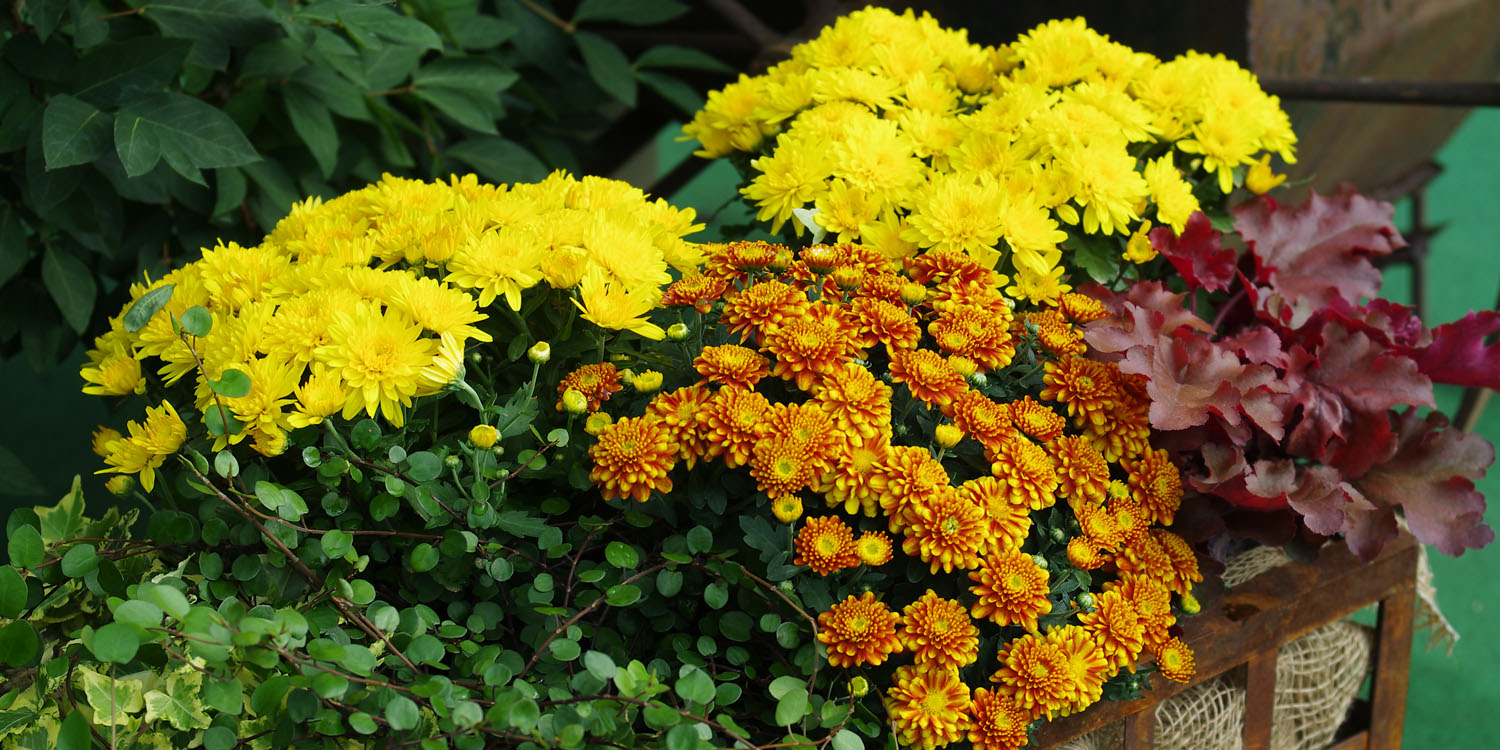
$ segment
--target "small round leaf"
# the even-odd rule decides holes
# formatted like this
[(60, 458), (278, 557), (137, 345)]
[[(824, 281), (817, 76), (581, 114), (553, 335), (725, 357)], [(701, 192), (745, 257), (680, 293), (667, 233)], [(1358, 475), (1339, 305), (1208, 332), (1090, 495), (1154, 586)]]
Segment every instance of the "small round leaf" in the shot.
[(95, 631), (90, 648), (96, 657), (102, 661), (123, 664), (134, 658), (140, 646), (139, 636), (134, 628), (120, 623), (108, 623)]
[(28, 589), (22, 576), (13, 568), (8, 566), (0, 566), (0, 617), (9, 618), (17, 618), (24, 611), (28, 595)]
[(438, 564), (440, 557), (438, 550), (429, 543), (424, 542), (417, 545), (411, 549), (409, 563), (412, 570), (416, 572), (425, 572), (430, 570)]
[(639, 555), (633, 546), (624, 542), (616, 541), (608, 543), (605, 552), (605, 556), (609, 563), (619, 568), (635, 568), (639, 563)]
[(188, 335), (199, 337), (206, 336), (213, 329), (213, 315), (202, 306), (195, 305), (185, 310), (180, 319), (181, 330)]

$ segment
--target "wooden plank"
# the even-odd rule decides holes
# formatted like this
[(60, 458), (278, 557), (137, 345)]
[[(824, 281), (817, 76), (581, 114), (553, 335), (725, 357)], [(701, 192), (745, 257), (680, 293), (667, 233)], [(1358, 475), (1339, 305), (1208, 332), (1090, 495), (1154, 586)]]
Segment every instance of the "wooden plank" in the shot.
[(1276, 683), (1276, 668), (1277, 650), (1270, 649), (1253, 655), (1247, 663), (1245, 722), (1243, 730), (1244, 750), (1270, 750)]
[(1155, 711), (1141, 711), (1126, 717), (1125, 721), (1123, 750), (1151, 750), (1154, 746), (1155, 722)]
[(1325, 750), (1367, 750), (1368, 746), (1368, 732), (1362, 731), (1329, 747)]
[(1369, 744), (1370, 750), (1400, 750), (1402, 738), (1411, 654), (1415, 586), (1414, 582), (1382, 601), (1377, 625), (1379, 632), (1374, 663), (1375, 671), (1372, 692), (1371, 722)]
[[(1250, 655), (1267, 651), (1413, 585), (1418, 549), (1412, 536), (1404, 532), (1369, 563), (1361, 563), (1340, 541), (1323, 546), (1316, 560), (1306, 564), (1290, 564), (1268, 571), (1230, 592), (1217, 606), (1182, 620), (1183, 641), (1194, 649), (1197, 674), (1187, 685), (1158, 679), (1145, 697), (1133, 701), (1101, 702), (1080, 713), (1044, 725), (1037, 733), (1038, 746), (1047, 748), (1154, 707), (1157, 702), (1246, 662)], [(1404, 687), (1405, 672), (1396, 677)]]

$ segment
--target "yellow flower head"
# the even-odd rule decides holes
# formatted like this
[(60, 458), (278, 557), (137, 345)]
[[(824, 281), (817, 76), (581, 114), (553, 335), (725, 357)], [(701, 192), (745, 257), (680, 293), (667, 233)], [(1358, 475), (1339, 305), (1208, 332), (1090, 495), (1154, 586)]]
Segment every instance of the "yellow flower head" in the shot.
[(665, 337), (665, 330), (645, 318), (646, 314), (656, 308), (660, 295), (660, 288), (651, 285), (641, 286), (630, 289), (617, 280), (611, 280), (602, 268), (594, 267), (585, 273), (579, 286), (579, 299), (573, 300), (574, 304), (582, 313), (583, 318), (600, 327), (617, 330), (628, 330), (648, 339), (659, 340)]
[(886, 691), (889, 714), (903, 745), (929, 750), (956, 742), (968, 731), (971, 725), (969, 691), (960, 678), (957, 669), (919, 665), (898, 667), (895, 684)]
[(380, 311), (377, 305), (362, 303), (350, 310), (337, 312), (329, 332), (330, 343), (315, 350), (316, 360), (330, 368), (350, 390), (341, 415), (348, 420), (361, 410), (370, 416), (383, 415), (393, 426), (404, 425), (404, 407), (409, 407), (420, 387), (422, 370), (434, 362), (441, 344), (437, 339), (422, 337), (423, 329), (403, 313), (395, 310)]

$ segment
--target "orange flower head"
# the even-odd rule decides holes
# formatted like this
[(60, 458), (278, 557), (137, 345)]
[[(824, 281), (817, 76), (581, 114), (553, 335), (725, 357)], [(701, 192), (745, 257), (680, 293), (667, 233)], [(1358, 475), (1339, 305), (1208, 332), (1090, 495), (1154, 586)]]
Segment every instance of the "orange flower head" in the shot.
[(707, 451), (707, 445), (701, 434), (698, 415), (712, 400), (714, 394), (700, 386), (692, 385), (657, 394), (646, 407), (646, 415), (655, 418), (669, 432), (670, 438), (680, 446), (678, 456), (690, 470)]
[(891, 540), (883, 531), (866, 531), (854, 542), (856, 554), (864, 564), (877, 567), (883, 565), (891, 560), (893, 556), (893, 548)]
[(769, 361), (754, 350), (734, 344), (705, 347), (693, 363), (693, 367), (702, 377), (697, 384), (704, 385), (711, 382), (748, 389), (753, 389), (760, 379), (770, 374)]
[(562, 396), (570, 389), (576, 390), (586, 398), (586, 412), (598, 411), (611, 396), (624, 388), (617, 366), (609, 361), (581, 366), (564, 377), (557, 387), (558, 399), (556, 407), (559, 411), (564, 409)]
[(888, 300), (871, 297), (858, 297), (851, 303), (850, 310), (854, 317), (856, 329), (856, 339), (859, 346), (867, 349), (882, 343), (888, 352), (917, 348), (921, 334), (920, 326), (907, 310)]
[(1012, 698), (984, 688), (976, 688), (973, 695), (971, 711), (971, 726), (967, 738), (976, 750), (1019, 750), (1028, 743), (1027, 727), (1032, 718), (1018, 706)]
[(936, 295), (934, 307), (943, 307), (949, 305), (963, 305), (977, 308), (993, 316), (996, 321), (1004, 321), (1008, 332), (1013, 337), (1019, 335), (1023, 330), (1017, 328), (1011, 302), (996, 285), (988, 281), (967, 282), (951, 281), (940, 286)]
[(1113, 667), (1115, 671), (1126, 668), (1134, 669), (1134, 665), (1145, 646), (1144, 636), (1145, 628), (1142, 616), (1136, 605), (1116, 588), (1094, 596), (1096, 611), (1083, 613), (1078, 616), (1080, 624), (1092, 637), (1102, 655)]
[(1042, 447), (1023, 438), (1017, 438), (1004, 443), (993, 459), (991, 466), (992, 473), (1006, 484), (1013, 502), (1023, 502), (1034, 511), (1049, 507), (1055, 503), (1059, 481), (1054, 460)]
[(825, 376), (814, 394), (814, 401), (832, 417), (838, 430), (852, 442), (862, 443), (877, 440), (892, 430), (891, 388), (881, 382), (866, 368), (849, 362)]
[(1003, 444), (1015, 438), (1018, 432), (1012, 422), (1012, 409), (1010, 404), (995, 402), (976, 390), (966, 390), (954, 400), (951, 408), (955, 425), (978, 441), (989, 455), (998, 452)]
[(623, 418), (604, 429), (588, 452), (594, 464), (589, 479), (599, 486), (605, 499), (632, 497), (639, 502), (647, 502), (653, 490), (665, 494), (671, 491), (673, 485), (667, 475), (676, 462), (678, 447), (671, 439), (669, 430), (657, 420), (649, 417), (631, 418)]
[(806, 565), (815, 572), (823, 576), (840, 569), (857, 566), (861, 560), (856, 552), (851, 530), (837, 515), (824, 517), (808, 518), (794, 539), (795, 554), (793, 565)]
[(1196, 670), (1193, 651), (1178, 638), (1173, 637), (1154, 652), (1158, 668), (1162, 675), (1174, 681), (1184, 683), (1189, 682), (1195, 674)]
[(832, 373), (851, 359), (855, 350), (854, 330), (840, 309), (823, 303), (817, 303), (810, 307), (802, 317), (786, 321), (781, 325), (768, 331), (765, 336), (764, 350), (775, 358), (771, 374), (795, 382), (798, 389), (810, 392), (822, 378)]
[(942, 284), (954, 281), (963, 282), (987, 282), (993, 285), (997, 276), (992, 269), (986, 268), (963, 251), (944, 249), (922, 253), (907, 260), (908, 274), (916, 282), (922, 284)]
[(1016, 352), (1010, 331), (1011, 316), (1008, 307), (1002, 316), (978, 306), (962, 304), (948, 304), (928, 327), (928, 331), (943, 350), (972, 360), (986, 370), (1000, 369), (1009, 365)]
[(1056, 310), (1043, 310), (1026, 314), (1025, 318), (1036, 330), (1037, 339), (1043, 348), (1057, 357), (1081, 356), (1088, 350), (1082, 335)]
[(1001, 626), (1018, 625), (1031, 632), (1037, 632), (1037, 617), (1051, 612), (1052, 607), (1048, 597), (1048, 573), (1040, 568), (1029, 554), (1008, 551), (987, 556), (979, 568), (968, 573), (968, 577), (978, 585), (970, 587), (970, 592), (978, 597), (971, 610), (974, 617), (981, 619), (987, 618)]
[(1115, 462), (1138, 457), (1150, 450), (1149, 401), (1137, 401), (1127, 396), (1116, 403), (1104, 426), (1099, 426), (1091, 422), (1083, 426), (1083, 432), (1105, 456), (1107, 460)]
[(970, 728), (970, 706), (969, 691), (960, 678), (956, 669), (944, 669), (927, 666), (908, 666), (897, 668), (894, 686), (886, 691), (888, 713), (903, 745), (928, 750), (947, 745), (960, 740)]
[(816, 461), (810, 454), (805, 444), (782, 435), (770, 435), (755, 442), (750, 463), (750, 474), (756, 480), (758, 489), (774, 500), (812, 487), (818, 476)]
[(942, 598), (929, 588), (924, 595), (903, 610), (902, 635), (906, 651), (912, 653), (917, 665), (929, 664), (943, 668), (960, 668), (976, 661), (978, 654), (978, 628), (974, 625), (966, 608), (957, 601)]
[(1046, 405), (1026, 396), (1010, 404), (1013, 425), (1021, 432), (1042, 443), (1048, 443), (1060, 437), (1066, 425), (1066, 419)]
[(894, 304), (901, 303), (900, 288), (907, 280), (900, 275), (886, 271), (867, 270), (858, 291), (858, 298), (867, 298), (885, 301)]
[(1198, 565), (1197, 557), (1192, 548), (1182, 537), (1166, 529), (1160, 528), (1151, 528), (1149, 532), (1166, 552), (1170, 559), (1174, 575), (1167, 583), (1169, 589), (1184, 597), (1191, 592), (1192, 584), (1204, 580)]
[(1031, 527), (1029, 508), (1026, 504), (1013, 502), (1007, 487), (994, 477), (980, 477), (963, 483), (958, 488), (959, 496), (978, 507), (984, 514), (987, 524), (987, 546), (981, 553), (988, 555), (1006, 551), (1018, 551), (1027, 538)]
[(720, 276), (743, 279), (751, 272), (763, 269), (772, 263), (779, 251), (785, 250), (785, 246), (759, 241), (736, 241), (727, 243), (708, 243), (701, 246), (708, 258), (710, 269)]
[(1166, 526), (1171, 525), (1180, 506), (1183, 492), (1180, 474), (1165, 450), (1148, 450), (1137, 460), (1123, 459), (1120, 464), (1129, 473), (1128, 484), (1146, 512), (1148, 521)]
[(766, 280), (752, 285), (729, 298), (721, 314), (721, 320), (729, 332), (739, 334), (742, 341), (749, 341), (752, 337), (759, 341), (769, 332), (778, 328), (785, 322), (800, 318), (806, 314), (810, 304), (803, 292), (780, 281)]
[(888, 437), (883, 436), (879, 439), (857, 444), (852, 441), (842, 442), (834, 454), (834, 465), (827, 478), (830, 485), (825, 498), (830, 508), (843, 505), (844, 511), (851, 514), (860, 513), (872, 517), (876, 516), (879, 506), (878, 494), (871, 483), (879, 464), (887, 460), (890, 446)]
[(1070, 539), (1067, 545), (1067, 553), (1070, 563), (1081, 570), (1094, 570), (1103, 566), (1110, 559), (1101, 550), (1099, 544), (1087, 536), (1077, 536)]
[(829, 663), (836, 667), (849, 667), (867, 664), (878, 665), (884, 662), (890, 654), (902, 652), (903, 645), (896, 629), (900, 617), (883, 603), (876, 600), (873, 592), (866, 591), (858, 598), (851, 595), (818, 616), (819, 630), (816, 638), (827, 647)]
[(905, 519), (907, 526), (902, 544), (903, 552), (928, 562), (934, 575), (940, 567), (946, 574), (955, 569), (971, 569), (979, 566), (979, 555), (988, 545), (987, 531), (989, 524), (984, 512), (976, 505), (960, 497), (953, 487), (945, 487), (924, 501), (909, 505)]
[(1044, 715), (1050, 717), (1070, 704), (1074, 689), (1069, 667), (1069, 657), (1060, 645), (1039, 635), (1027, 634), (1013, 640), (997, 654), (997, 660), (1001, 666), (989, 679), (999, 685), (998, 692), (1013, 699), (1017, 705), (1033, 719)]
[(1147, 651), (1153, 651), (1168, 641), (1171, 636), (1170, 629), (1177, 621), (1171, 610), (1171, 593), (1161, 581), (1132, 572), (1121, 572), (1118, 580), (1106, 583), (1104, 587), (1106, 592), (1117, 590), (1134, 604), (1140, 614), (1143, 627), (1143, 637)]
[(1177, 576), (1171, 556), (1155, 537), (1143, 529), (1126, 532), (1115, 560), (1117, 567), (1123, 572), (1130, 572), (1159, 581), (1170, 589)]
[(1109, 480), (1109, 467), (1103, 456), (1087, 438), (1079, 436), (1063, 436), (1052, 441), (1050, 447), (1057, 462), (1057, 473), (1059, 480), (1059, 490), (1075, 509), (1082, 503), (1096, 504), (1104, 501)]
[(1064, 358), (1057, 362), (1045, 362), (1043, 379), (1045, 386), (1040, 395), (1041, 399), (1064, 404), (1069, 415), (1080, 425), (1088, 424), (1105, 431), (1113, 409), (1121, 394), (1109, 367), (1105, 364), (1075, 356)]
[(729, 281), (723, 277), (701, 274), (689, 275), (671, 284), (665, 291), (659, 303), (663, 307), (692, 307), (701, 314), (707, 314), (711, 311), (713, 304), (722, 299), (729, 286)]
[(1046, 639), (1060, 647), (1067, 660), (1069, 696), (1072, 710), (1081, 710), (1098, 701), (1102, 696), (1102, 687), (1105, 680), (1117, 671), (1110, 669), (1110, 665), (1101, 654), (1089, 632), (1075, 625), (1066, 625), (1049, 629)]
[(925, 349), (891, 351), (890, 373), (893, 381), (906, 384), (914, 397), (931, 406), (938, 406), (947, 416), (951, 404), (968, 389), (963, 377), (949, 366), (941, 354)]
[(697, 414), (700, 434), (706, 445), (705, 459), (723, 456), (727, 466), (731, 469), (749, 463), (752, 450), (764, 431), (763, 418), (772, 407), (764, 395), (747, 389), (726, 387), (720, 389)]
[(828, 480), (827, 473), (832, 470), (839, 447), (847, 439), (837, 430), (834, 418), (814, 402), (799, 404), (775, 404), (764, 418), (767, 437), (779, 436), (784, 437), (803, 446), (814, 467), (814, 487), (826, 492), (824, 485)]
[(905, 527), (908, 506), (914, 503), (923, 503), (935, 496), (942, 488), (950, 488), (950, 479), (946, 470), (925, 448), (914, 446), (891, 446), (886, 460), (876, 465), (874, 474), (870, 477), (869, 486), (878, 495), (880, 507), (886, 514), (892, 531), (899, 532)]
[(1107, 317), (1109, 313), (1108, 309), (1099, 301), (1084, 294), (1073, 292), (1067, 292), (1060, 295), (1058, 307), (1064, 317), (1076, 324), (1084, 324)]

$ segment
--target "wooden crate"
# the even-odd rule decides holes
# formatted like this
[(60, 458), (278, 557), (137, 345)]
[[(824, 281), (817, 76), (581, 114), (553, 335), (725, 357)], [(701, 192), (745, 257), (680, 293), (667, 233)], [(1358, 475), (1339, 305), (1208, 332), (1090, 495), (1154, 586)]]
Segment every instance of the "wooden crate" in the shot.
[(1160, 700), (1244, 664), (1247, 668), (1244, 743), (1246, 750), (1265, 750), (1270, 747), (1277, 652), (1283, 644), (1374, 603), (1379, 605), (1369, 725), (1333, 746), (1333, 750), (1400, 750), (1412, 637), (1418, 545), (1405, 531), (1369, 563), (1360, 563), (1341, 542), (1325, 544), (1315, 562), (1290, 564), (1268, 571), (1232, 590), (1213, 608), (1182, 620), (1185, 642), (1194, 649), (1198, 673), (1192, 683), (1178, 684), (1156, 676), (1146, 697), (1134, 701), (1102, 702), (1081, 713), (1046, 724), (1038, 734), (1039, 745), (1048, 748), (1123, 719), (1126, 750), (1146, 750), (1153, 746), (1154, 708)]

